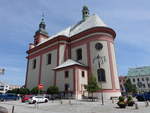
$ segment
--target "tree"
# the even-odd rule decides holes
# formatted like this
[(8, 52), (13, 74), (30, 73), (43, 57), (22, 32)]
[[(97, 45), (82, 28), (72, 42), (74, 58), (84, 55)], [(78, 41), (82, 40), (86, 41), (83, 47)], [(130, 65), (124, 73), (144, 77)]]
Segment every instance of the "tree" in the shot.
[(9, 90), (5, 93), (9, 93), (20, 94), (26, 95), (24, 94), (29, 94), (30, 92), (30, 90), (26, 88), (14, 88), (16, 89)]
[(14, 88), (16, 89), (9, 90), (5, 93), (10, 93), (19, 94), (20, 89), (18, 88)]
[(20, 94), (25, 95), (26, 94), (30, 94), (30, 90), (27, 88), (20, 88), (19, 93)]
[(100, 89), (100, 87), (99, 87), (95, 77), (93, 76), (92, 75), (88, 82), (88, 85), (85, 85), (85, 90), (86, 88), (88, 92), (91, 93), (92, 93), (92, 102), (93, 100), (93, 93)]
[(125, 85), (126, 92), (128, 93), (132, 93), (133, 94), (137, 92), (137, 90), (136, 86), (131, 83), (130, 79), (127, 79), (124, 85)]
[(57, 86), (50, 86), (47, 90), (47, 94), (58, 94), (59, 90)]
[(31, 94), (37, 94), (42, 92), (42, 90), (39, 90), (38, 87), (34, 87), (31, 91)]

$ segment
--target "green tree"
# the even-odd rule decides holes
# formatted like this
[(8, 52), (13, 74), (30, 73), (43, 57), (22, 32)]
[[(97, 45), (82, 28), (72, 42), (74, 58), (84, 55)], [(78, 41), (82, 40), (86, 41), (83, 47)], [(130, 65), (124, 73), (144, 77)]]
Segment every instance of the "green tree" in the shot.
[(47, 90), (47, 94), (58, 94), (59, 92), (59, 90), (57, 86), (50, 86)]
[(100, 88), (98, 85), (98, 84), (95, 77), (93, 76), (92, 75), (88, 82), (88, 85), (85, 85), (85, 89), (90, 93), (92, 94), (92, 102), (93, 100), (93, 93), (99, 90)]
[(127, 79), (124, 85), (125, 85), (126, 92), (129, 94), (130, 93), (134, 94), (135, 92), (136, 94), (137, 90), (136, 85), (133, 85), (130, 80), (131, 79)]
[(30, 94), (30, 90), (27, 88), (20, 88), (19, 93), (20, 94), (25, 95), (26, 94)]
[(10, 93), (19, 94), (20, 89), (18, 88), (14, 88), (16, 89), (9, 90), (5, 93)]
[(42, 92), (42, 90), (39, 90), (38, 87), (34, 87), (31, 91), (31, 94), (38, 94)]

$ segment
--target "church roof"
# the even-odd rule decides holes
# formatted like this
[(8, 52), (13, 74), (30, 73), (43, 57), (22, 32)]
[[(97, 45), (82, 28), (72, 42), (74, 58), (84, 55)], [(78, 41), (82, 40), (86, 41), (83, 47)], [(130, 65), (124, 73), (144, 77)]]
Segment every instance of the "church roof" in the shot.
[(128, 76), (141, 76), (150, 75), (150, 66), (144, 66), (142, 67), (134, 68), (130, 68), (129, 67)]
[(75, 65), (84, 66), (84, 67), (86, 66), (82, 64), (71, 59), (68, 59), (68, 60), (61, 64), (55, 68), (53, 69), (58, 69), (66, 67)]
[(37, 45), (39, 45), (58, 36), (61, 35), (68, 37), (68, 38), (73, 36), (74, 35), (75, 35), (81, 32), (91, 28), (98, 27), (107, 27), (107, 26), (101, 19), (98, 15), (94, 14), (90, 16), (85, 20), (82, 20), (80, 21), (76, 24), (67, 28), (64, 30), (63, 30), (60, 32), (52, 36), (51, 36), (47, 39), (46, 39), (42, 42)]

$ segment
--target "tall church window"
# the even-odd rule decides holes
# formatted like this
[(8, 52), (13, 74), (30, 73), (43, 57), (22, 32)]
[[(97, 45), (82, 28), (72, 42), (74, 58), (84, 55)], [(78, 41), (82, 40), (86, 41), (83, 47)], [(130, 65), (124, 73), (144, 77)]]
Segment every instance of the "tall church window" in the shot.
[(77, 60), (82, 60), (82, 49), (81, 48), (76, 50)]
[(106, 81), (105, 70), (101, 68), (97, 70), (98, 80), (100, 82), (105, 82)]
[(85, 72), (83, 70), (82, 72), (82, 76), (84, 79), (85, 75)]
[(69, 71), (65, 71), (65, 78), (68, 78), (69, 76)]
[(36, 59), (34, 59), (33, 62), (33, 69), (37, 68), (36, 67)]
[(48, 54), (47, 57), (47, 64), (51, 64), (51, 59), (52, 55), (50, 54)]

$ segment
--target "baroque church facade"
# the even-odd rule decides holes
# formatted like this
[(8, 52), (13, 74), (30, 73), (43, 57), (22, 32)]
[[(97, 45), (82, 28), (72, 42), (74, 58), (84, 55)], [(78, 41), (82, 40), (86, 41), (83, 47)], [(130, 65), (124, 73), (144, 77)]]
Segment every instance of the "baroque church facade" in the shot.
[(89, 10), (87, 6), (84, 6), (82, 10), (82, 20), (77, 23), (77, 24), (70, 27), (60, 32), (53, 36), (49, 36), (46, 30), (46, 25), (43, 18), (39, 26), (39, 30), (35, 33), (34, 38), (34, 43), (29, 43), (29, 49), (27, 52), (28, 56), (27, 57), (27, 71), (26, 76), (25, 87), (31, 89), (39, 85), (39, 84), (43, 84), (43, 90), (47, 90), (48, 86), (57, 86), (61, 92), (65, 92), (70, 91), (73, 93), (74, 98), (81, 99), (82, 95), (86, 95), (86, 89), (83, 87), (88, 84), (88, 80), (89, 80), (91, 76), (95, 76), (97, 81), (99, 85), (102, 89), (94, 93), (99, 97), (103, 92), (104, 98), (109, 98), (113, 96), (121, 96), (118, 78), (115, 54), (114, 42), (116, 35), (115, 31), (109, 27), (101, 20), (99, 16), (95, 14), (91, 15), (89, 14)]

